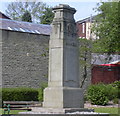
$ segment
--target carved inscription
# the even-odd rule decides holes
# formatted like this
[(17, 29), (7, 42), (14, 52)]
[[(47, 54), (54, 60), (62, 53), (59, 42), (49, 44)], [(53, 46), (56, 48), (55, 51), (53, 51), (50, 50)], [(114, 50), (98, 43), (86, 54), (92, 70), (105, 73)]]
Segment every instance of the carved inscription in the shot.
[(67, 26), (67, 31), (68, 35), (72, 35), (72, 36), (76, 35), (76, 28), (74, 27), (76, 27), (74, 23), (68, 23)]

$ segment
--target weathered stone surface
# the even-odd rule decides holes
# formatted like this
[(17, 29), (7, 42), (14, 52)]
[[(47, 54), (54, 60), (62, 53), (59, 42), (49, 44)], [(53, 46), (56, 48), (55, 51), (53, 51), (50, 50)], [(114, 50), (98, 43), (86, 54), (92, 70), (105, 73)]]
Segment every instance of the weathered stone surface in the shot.
[[(48, 50), (49, 36), (41, 35), (26, 33), (17, 32), (5, 30), (0, 30), (0, 40), (1, 38), (0, 45), (0, 57), (1, 63), (0, 75), (1, 77), (0, 86), (7, 87), (32, 87), (39, 88), (42, 82), (47, 82), (48, 72)], [(82, 79), (84, 73), (83, 72), (81, 69), (82, 68), (80, 64), (80, 79)], [(52, 82), (48, 84), (50, 84), (55, 83), (52, 85), (58, 85), (57, 81), (56, 83)], [(87, 79), (90, 79), (90, 77), (87, 77)], [(31, 54), (35, 54), (31, 56)], [(34, 62), (34, 66), (33, 64)], [(3, 81), (3, 85), (2, 83)]]
[(75, 9), (70, 7), (66, 5), (61, 5), (58, 7), (54, 8), (55, 16), (53, 20), (52, 27), (52, 32), (50, 37), (49, 48), (49, 86), (63, 86), (74, 87), (78, 87), (79, 85), (79, 71), (78, 54), (79, 56), (78, 49), (78, 43), (76, 33), (76, 25), (73, 16), (74, 12), (75, 14)]
[[(71, 114), (77, 114), (81, 112), (82, 113), (82, 112), (86, 112), (87, 113), (89, 112), (89, 115), (92, 112), (94, 113), (93, 111), (94, 111), (93, 109), (85, 109), (85, 108), (62, 108), (61, 110), (60, 108), (35, 108), (35, 107), (32, 107), (32, 112), (30, 113), (37, 114), (38, 113), (38, 114), (70, 114), (71, 113)], [(27, 113), (27, 112), (23, 112), (23, 113)], [(29, 113), (29, 112), (28, 113)], [(22, 114), (22, 113), (21, 114)]]
[(10, 87), (26, 87), (39, 88), (42, 83), (46, 81), (47, 81), (48, 69), (48, 48), (49, 36), (41, 35), (37, 34), (23, 33), (19, 32), (9, 31), (2, 30), (2, 71), (2, 84), (3, 88)]
[(83, 93), (82, 89), (78, 88), (66, 87), (49, 87), (45, 89), (45, 93), (43, 94), (45, 94), (44, 99), (45, 101), (43, 105), (45, 106), (43, 107), (50, 108), (61, 108), (59, 109), (64, 108), (82, 108), (84, 107), (83, 102)]
[(80, 89), (79, 75), (79, 56), (78, 43), (76, 33), (76, 25), (73, 14), (77, 11), (74, 9), (67, 5), (60, 4), (60, 5), (52, 9), (54, 10), (55, 16), (52, 23), (52, 32), (50, 36), (49, 47), (49, 70), (48, 89), (47, 87), (44, 91), (44, 100), (43, 107), (46, 108), (57, 108), (61, 109), (66, 108), (83, 108), (84, 106), (83, 95), (83, 91), (84, 90)]

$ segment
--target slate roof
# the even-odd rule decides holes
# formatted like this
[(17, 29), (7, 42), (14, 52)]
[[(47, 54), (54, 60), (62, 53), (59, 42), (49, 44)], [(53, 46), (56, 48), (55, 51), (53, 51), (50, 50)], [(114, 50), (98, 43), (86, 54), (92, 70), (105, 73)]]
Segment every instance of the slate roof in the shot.
[(108, 63), (110, 64), (116, 64), (120, 65), (120, 60), (115, 61)]
[(87, 22), (91, 20), (93, 22), (96, 16), (97, 15), (90, 17), (77, 21), (77, 23), (83, 23)]
[(6, 19), (0, 19), (0, 29), (5, 30), (15, 31), (22, 32), (32, 33), (37, 34), (46, 35), (50, 35), (51, 30), (51, 26), (50, 25), (42, 24), (36, 24), (27, 22), (19, 21), (12, 20)]
[[(118, 63), (116, 62), (120, 63), (120, 56), (119, 54), (111, 54), (109, 57), (106, 53), (102, 54), (96, 53), (92, 53), (91, 58), (92, 56), (91, 64), (97, 65), (104, 64), (111, 64), (115, 63), (113, 64)], [(110, 58), (112, 59), (109, 59)], [(119, 61), (119, 62), (118, 62), (118, 61)]]
[(4, 14), (0, 11), (0, 18), (7, 19), (11, 19), (9, 17)]

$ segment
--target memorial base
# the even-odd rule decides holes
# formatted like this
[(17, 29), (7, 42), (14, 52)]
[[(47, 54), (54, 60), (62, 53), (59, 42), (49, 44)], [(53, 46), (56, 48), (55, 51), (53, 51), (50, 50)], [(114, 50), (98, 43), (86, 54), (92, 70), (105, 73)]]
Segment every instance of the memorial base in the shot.
[(18, 112), (20, 113), (16, 115), (19, 116), (110, 116), (110, 114), (104, 113), (97, 113), (93, 112), (93, 109), (78, 108), (65, 108), (61, 109), (47, 108), (37, 108), (33, 107), (32, 110), (33, 111), (25, 112)]
[(48, 113), (46, 114), (64, 114), (76, 112), (93, 112), (94, 110), (94, 109), (80, 108), (65, 108), (61, 109), (53, 108), (32, 108), (32, 112), (38, 112), (42, 114), (44, 113), (44, 114)]
[(43, 107), (46, 108), (55, 108), (59, 109), (66, 108), (83, 108), (84, 106), (83, 94), (83, 90), (80, 88), (64, 87), (49, 87), (45, 89), (44, 92), (44, 98)]

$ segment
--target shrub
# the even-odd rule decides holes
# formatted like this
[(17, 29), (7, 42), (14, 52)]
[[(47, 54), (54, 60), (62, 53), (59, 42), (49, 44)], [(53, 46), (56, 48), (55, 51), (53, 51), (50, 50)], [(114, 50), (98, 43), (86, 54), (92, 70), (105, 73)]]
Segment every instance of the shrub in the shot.
[(115, 89), (116, 88), (117, 99), (118, 97), (120, 100), (120, 81), (114, 81), (116, 82), (112, 83), (112, 85)]
[(114, 81), (116, 82), (112, 83), (112, 86), (120, 89), (120, 81)]
[(37, 91), (39, 91), (38, 100), (42, 102), (43, 101), (43, 97), (44, 89), (49, 85), (46, 83), (42, 83), (41, 88)]
[(117, 82), (117, 86), (114, 82), (114, 84), (106, 84), (108, 85), (102, 84), (92, 85), (88, 88), (87, 95), (88, 100), (90, 100), (92, 104), (101, 105), (106, 105), (108, 102), (109, 101), (113, 100), (114, 102), (114, 100), (119, 98), (119, 95), (120, 91), (118, 87), (119, 87)]
[(2, 100), (5, 101), (38, 101), (38, 90), (37, 89), (29, 88), (3, 88), (2, 91)]
[(119, 103), (119, 99), (118, 98), (114, 98), (116, 99), (113, 99), (113, 103), (118, 104)]
[(108, 102), (109, 101), (107, 96), (106, 95), (104, 85), (100, 84), (98, 85), (92, 85), (88, 88), (87, 97), (91, 102), (92, 104), (97, 105), (106, 105)]
[(118, 88), (114, 87), (110, 84), (106, 85), (103, 86), (105, 86), (105, 90), (106, 96), (107, 96), (109, 100), (114, 100), (112, 99), (118, 98)]

